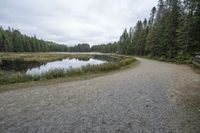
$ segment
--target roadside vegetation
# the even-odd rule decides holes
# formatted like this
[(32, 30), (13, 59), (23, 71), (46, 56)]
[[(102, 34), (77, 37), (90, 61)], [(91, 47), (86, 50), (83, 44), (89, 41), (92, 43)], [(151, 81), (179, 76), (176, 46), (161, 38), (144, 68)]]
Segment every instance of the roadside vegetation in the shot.
[(171, 58), (167, 58), (164, 56), (158, 57), (160, 56), (154, 56), (149, 55), (145, 56), (140, 56), (144, 58), (157, 60), (166, 62), (170, 62), (180, 64), (191, 64), (192, 63), (192, 59), (193, 57), (189, 55), (187, 56), (178, 56), (174, 58), (170, 59)]
[(67, 78), (68, 78), (80, 76), (88, 74), (94, 74), (98, 73), (107, 72), (114, 70), (120, 69), (131, 64), (136, 61), (136, 59), (130, 56), (112, 55), (100, 55), (80, 54), (66, 54), (40, 53), (36, 54), (28, 53), (18, 53), (20, 54), (12, 53), (6, 53), (2, 54), (1, 52), (0, 56), (0, 60), (3, 59), (22, 59), (28, 61), (48, 61), (66, 58), (82, 58), (83, 60), (92, 57), (96, 56), (96, 58), (100, 58), (100, 56), (106, 56), (102, 58), (112, 58), (113, 61), (109, 61), (105, 63), (97, 65), (90, 65), (82, 66), (81, 68), (61, 69), (54, 69), (40, 75), (28, 75), (24, 72), (18, 72), (6, 71), (0, 70), (0, 85), (3, 85), (17, 83), (32, 81), (39, 81), (58, 78), (62, 77)]

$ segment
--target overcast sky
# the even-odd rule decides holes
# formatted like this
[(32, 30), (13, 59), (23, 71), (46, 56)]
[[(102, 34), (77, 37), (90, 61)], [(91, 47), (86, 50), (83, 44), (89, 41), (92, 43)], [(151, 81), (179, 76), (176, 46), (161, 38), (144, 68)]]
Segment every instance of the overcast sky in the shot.
[(24, 34), (30, 35), (31, 36), (35, 34), (38, 38), (42, 38), (42, 39), (56, 42), (70, 45), (80, 43), (84, 43), (97, 44), (118, 41), (119, 37), (122, 33), (124, 29), (134, 25), (137, 21), (146, 17), (148, 18), (151, 8), (157, 4), (157, 0), (0, 0), (0, 26), (6, 28), (10, 26), (20, 30)]

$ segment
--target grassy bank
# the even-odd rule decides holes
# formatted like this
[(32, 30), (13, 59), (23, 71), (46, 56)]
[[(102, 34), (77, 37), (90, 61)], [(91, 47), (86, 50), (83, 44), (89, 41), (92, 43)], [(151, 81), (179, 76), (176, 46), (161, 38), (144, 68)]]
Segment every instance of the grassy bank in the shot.
[(94, 55), (88, 54), (70, 54), (66, 53), (68, 54), (61, 53), (57, 54), (59, 53), (42, 53), (38, 52), (34, 53), (17, 53), (7, 52), (3, 52), (1, 53), (0, 54), (0, 60), (17, 60), (32, 61), (36, 61), (40, 62), (51, 61), (58, 60), (66, 58), (81, 58), (79, 59), (84, 58), (82, 59), (86, 58), (90, 58)]
[[(49, 72), (41, 74), (42, 75), (37, 75), (33, 76), (24, 74), (26, 73), (20, 72), (12, 72), (4, 71), (0, 70), (0, 85), (2, 85), (18, 83), (33, 81), (41, 81), (45, 80), (58, 78), (62, 77), (67, 78), (76, 77), (88, 74), (94, 74), (98, 73), (107, 72), (114, 70), (120, 69), (131, 64), (131, 63), (135, 62), (135, 58), (129, 56), (111, 55), (109, 56), (115, 60), (115, 61), (102, 64), (98, 65), (90, 65), (84, 66), (80, 68), (74, 69), (66, 69), (68, 70), (62, 69), (50, 70)], [(35, 58), (40, 56), (40, 57), (39, 61), (47, 60), (48, 57), (52, 55), (53, 54), (44, 54), (42, 53), (38, 55), (33, 55), (33, 57), (32, 57), (28, 54), (19, 54), (21, 55), (16, 54), (16, 56), (11, 54), (9, 55), (3, 56), (4, 58), (2, 59), (14, 59), (12, 58), (22, 59), (30, 61), (31, 59), (31, 61), (37, 59)], [(62, 53), (60, 58), (60, 54), (58, 55), (54, 55), (54, 57), (49, 57), (51, 58), (50, 60), (60, 59), (67, 58), (86, 58), (94, 56), (95, 55), (80, 55), (82, 54), (74, 55), (62, 55)], [(42, 57), (43, 54), (46, 57)], [(96, 55), (98, 59), (98, 57), (100, 55)]]
[(38, 78), (42, 79), (49, 79), (61, 77), (68, 77), (79, 76), (90, 73), (95, 73), (108, 72), (112, 70), (116, 70), (128, 65), (129, 65), (135, 61), (135, 58), (131, 57), (125, 57), (125, 58), (118, 62), (111, 63), (107, 63), (96, 65), (90, 65), (84, 66), (80, 68), (76, 69), (70, 69), (66, 70), (62, 69), (53, 70), (43, 74)]

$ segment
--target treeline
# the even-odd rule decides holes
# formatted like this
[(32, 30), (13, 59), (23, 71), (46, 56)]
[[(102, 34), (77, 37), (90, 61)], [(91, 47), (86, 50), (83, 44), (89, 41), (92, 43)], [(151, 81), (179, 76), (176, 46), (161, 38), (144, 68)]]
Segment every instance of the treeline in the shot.
[(96, 45), (95, 45), (91, 47), (91, 51), (97, 52), (108, 53), (115, 53), (118, 49), (118, 43), (116, 42), (112, 43), (106, 44)]
[(19, 30), (9, 28), (6, 30), (4, 30), (1, 26), (0, 29), (0, 52), (46, 52), (50, 51), (55, 52), (89, 52), (90, 50), (90, 45), (88, 44), (80, 44), (73, 46), (69, 47), (65, 45), (62, 45), (51, 42), (46, 41), (37, 39), (36, 36), (31, 37), (21, 34)]
[[(141, 55), (147, 55), (151, 56), (164, 58), (169, 59), (175, 59), (184, 60), (191, 57), (195, 52), (200, 51), (200, 0), (159, 0), (157, 7), (153, 7), (150, 14), (150, 18), (142, 21), (138, 21), (135, 27), (131, 27), (129, 30), (125, 29), (117, 45), (113, 44), (114, 49), (122, 54)], [(94, 46), (100, 51), (104, 51), (106, 46), (108, 49), (113, 46), (107, 45), (108, 46), (101, 45), (103, 46)], [(112, 50), (105, 52), (113, 52)]]
[(90, 45), (88, 44), (79, 44), (74, 46), (68, 47), (68, 51), (66, 52), (90, 52), (91, 50)]
[(6, 30), (4, 30), (1, 26), (0, 29), (0, 51), (3, 52), (38, 52), (55, 51), (64, 51), (68, 49), (63, 45), (57, 45), (51, 42), (47, 42), (42, 40), (37, 39), (36, 36), (31, 37), (25, 36), (27, 35), (22, 35), (19, 30), (9, 28)]

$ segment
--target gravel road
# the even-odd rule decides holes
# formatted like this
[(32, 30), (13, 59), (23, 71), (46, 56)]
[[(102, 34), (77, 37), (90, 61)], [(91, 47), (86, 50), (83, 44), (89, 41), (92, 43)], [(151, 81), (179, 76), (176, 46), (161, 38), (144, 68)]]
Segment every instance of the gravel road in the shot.
[(137, 67), (95, 78), (84, 80), (61, 83), (52, 85), (32, 87), (4, 92), (0, 93), (0, 132), (5, 133), (76, 133), (82, 132), (87, 133), (144, 133), (196, 133), (200, 132), (200, 75), (192, 70), (189, 66), (183, 65), (178, 65), (156, 61), (139, 58), (138, 59), (141, 63)]

